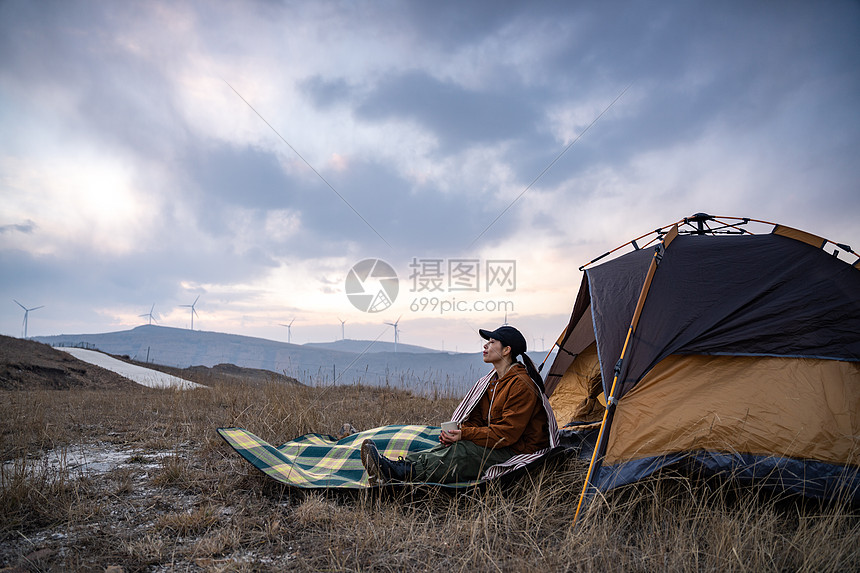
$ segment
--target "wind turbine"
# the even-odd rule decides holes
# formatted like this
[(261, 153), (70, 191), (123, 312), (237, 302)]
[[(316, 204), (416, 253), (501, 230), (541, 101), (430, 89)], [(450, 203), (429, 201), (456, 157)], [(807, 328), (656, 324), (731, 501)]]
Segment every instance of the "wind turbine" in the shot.
[(23, 327), (23, 336), (26, 340), (27, 336), (28, 322), (28, 315), (30, 311), (33, 311), (44, 307), (44, 305), (39, 306), (31, 308), (27, 308), (17, 300), (13, 299), (13, 301), (20, 306), (24, 310)]
[(291, 327), (294, 321), (295, 321), (295, 317), (293, 320), (291, 320), (289, 324), (282, 324), (280, 325), (288, 328), (288, 343), (291, 343)]
[(194, 302), (190, 305), (179, 305), (182, 307), (186, 307), (191, 309), (191, 330), (194, 330), (193, 325), (194, 317), (197, 313), (196, 312), (195, 306), (198, 301), (200, 297), (200, 295), (198, 295)]
[(345, 331), (344, 326), (346, 321), (345, 320), (341, 320), (338, 316), (338, 320), (341, 322), (342, 330), (342, 340), (345, 340)]
[(507, 318), (507, 313), (506, 311), (504, 318), (503, 326), (504, 325), (508, 325)]
[(399, 322), (402, 317), (402, 315), (393, 323), (387, 322), (383, 324), (394, 326), (394, 352), (397, 353), (397, 345), (399, 338)]
[(154, 302), (149, 313), (139, 315), (139, 317), (148, 317), (149, 319), (149, 323), (147, 324), (151, 325), (154, 319), (153, 313), (154, 307)]

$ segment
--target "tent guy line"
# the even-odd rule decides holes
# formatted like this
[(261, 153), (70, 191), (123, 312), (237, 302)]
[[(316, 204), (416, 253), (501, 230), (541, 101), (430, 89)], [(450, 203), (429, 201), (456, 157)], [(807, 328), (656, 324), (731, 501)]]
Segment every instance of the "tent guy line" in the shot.
[(222, 79), (226, 85), (245, 103), (306, 165), (340, 198), (342, 202), (350, 208), (389, 248), (392, 248), (391, 244), (351, 205), (322, 175), (319, 171), (312, 166), (271, 124), (225, 79)]

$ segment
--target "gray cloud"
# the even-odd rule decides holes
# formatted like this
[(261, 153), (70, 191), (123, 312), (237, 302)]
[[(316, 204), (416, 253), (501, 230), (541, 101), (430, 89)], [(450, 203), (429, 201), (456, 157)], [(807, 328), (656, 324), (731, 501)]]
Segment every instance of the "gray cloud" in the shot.
[[(39, 243), (51, 235), (34, 207), (24, 207), (0, 226), (0, 296), (49, 305), (55, 320), (77, 325), (104, 324), (103, 308), (186, 304), (190, 289), (245, 284), (244, 298), (271, 271), (315, 266), (319, 260), (379, 256), (400, 264), (413, 256), (467, 256), (466, 247), (628, 84), (631, 89), (493, 227), (475, 249), (492, 247), (519, 232), (556, 250), (560, 261), (579, 243), (614, 244), (646, 230), (597, 225), (588, 215), (661, 224), (701, 209), (730, 208), (769, 218), (856, 243), (860, 141), (857, 102), (860, 97), (860, 7), (857, 3), (759, 2), (606, 2), (585, 6), (570, 2), (313, 3), (257, 3), (238, 10), (230, 4), (180, 5), (158, 10), (147, 4), (0, 2), (0, 118), (5, 130), (0, 146), (0, 200), (15, 207), (30, 192), (19, 175), (50, 167), (53, 154), (84, 148), (97, 150), (107, 163), (123, 166), (134, 189), (148, 200), (152, 226), (129, 252), (105, 254), (78, 237), (51, 249)], [(187, 109), (190, 101), (224, 112), (207, 83), (226, 71), (234, 75), (263, 114), (279, 128), (289, 118), (288, 140), (308, 159), (345, 154), (342, 166), (314, 165), (343, 201), (229, 91), (228, 118)], [(0, 328), (12, 333), (21, 325), (16, 305), (0, 305)], [(337, 272), (313, 270), (322, 288), (337, 292)], [(241, 124), (239, 108), (251, 119)]]
[(298, 84), (303, 92), (310, 98), (317, 107), (325, 109), (340, 104), (348, 104), (355, 96), (356, 89), (352, 86), (343, 78), (327, 78), (318, 74), (300, 81), (299, 80)]
[(263, 209), (282, 208), (294, 206), (296, 202), (297, 190), (302, 184), (288, 177), (278, 162), (278, 157), (269, 151), (221, 143), (216, 145), (206, 145), (203, 141), (186, 149), (187, 156), (182, 160), (183, 168), (207, 202), (218, 201), (228, 204)]
[(35, 222), (28, 219), (25, 223), (0, 225), (0, 234), (3, 234), (17, 232), (25, 234), (32, 234), (37, 227)]
[[(163, 158), (167, 132), (180, 123), (173, 109), (169, 76), (172, 60), (166, 33), (158, 30), (152, 17), (137, 17), (139, 26), (151, 27), (156, 35), (147, 37), (147, 45), (135, 46), (137, 38), (125, 34), (121, 27), (128, 26), (133, 11), (118, 5), (101, 7), (95, 4), (51, 3), (36, 5), (24, 2), (4, 3), (8, 18), (2, 19), (10, 25), (2, 26), (4, 40), (0, 47), (7, 62), (0, 69), (0, 77), (14, 89), (27, 90), (46, 120), (59, 123), (68, 130), (89, 134), (107, 144)], [(163, 59), (149, 58), (153, 46), (158, 47)]]
[(440, 137), (440, 144), (448, 153), (455, 152), (472, 144), (523, 137), (529, 134), (537, 118), (528, 98), (518, 91), (515, 85), (502, 86), (494, 91), (471, 91), (453, 83), (440, 81), (423, 72), (415, 71), (386, 78), (377, 85), (373, 93), (366, 98), (356, 110), (359, 117), (368, 121), (381, 120), (394, 118), (415, 121)]

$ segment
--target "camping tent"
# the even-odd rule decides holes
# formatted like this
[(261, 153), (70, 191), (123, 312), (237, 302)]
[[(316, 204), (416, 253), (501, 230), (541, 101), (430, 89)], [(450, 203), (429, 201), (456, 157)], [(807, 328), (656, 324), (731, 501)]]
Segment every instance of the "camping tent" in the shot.
[(589, 487), (605, 490), (636, 481), (666, 466), (683, 465), (821, 498), (844, 496), (860, 502), (860, 258), (850, 248), (795, 229), (769, 223), (767, 234), (751, 234), (745, 225), (750, 219), (728, 219), (699, 214), (655, 231), (652, 245), (642, 248), (633, 240), (631, 251), (599, 265), (587, 264), (568, 326), (558, 341), (559, 351), (547, 375), (546, 386), (561, 429), (599, 428), (588, 480)]

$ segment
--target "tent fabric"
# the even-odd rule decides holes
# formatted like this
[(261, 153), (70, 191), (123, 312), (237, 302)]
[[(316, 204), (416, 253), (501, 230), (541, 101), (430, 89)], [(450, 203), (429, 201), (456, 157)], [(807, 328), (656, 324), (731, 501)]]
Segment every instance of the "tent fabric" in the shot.
[(609, 395), (614, 373), (614, 368), (621, 355), (624, 343), (653, 254), (653, 250), (639, 250), (619, 258), (609, 264), (603, 264), (586, 272), (591, 299), (591, 315), (601, 368), (605, 395)]
[(579, 353), (587, 347), (595, 342), (594, 330), (591, 321), (591, 313), (590, 309), (591, 303), (589, 291), (587, 287), (587, 275), (583, 276), (569, 324), (557, 344), (561, 349), (545, 378), (546, 395), (551, 396), (561, 377)]
[(812, 498), (837, 500), (856, 503), (860, 497), (860, 467), (828, 463), (815, 460), (801, 460), (776, 456), (766, 456), (733, 452), (694, 451), (662, 456), (644, 458), (615, 465), (603, 465), (596, 483), (597, 487), (603, 491), (633, 483), (664, 468), (673, 467), (689, 472), (730, 477), (735, 481), (750, 483)]
[[(860, 465), (860, 416), (857, 411), (860, 398), (860, 364), (840, 361), (770, 357), (702, 356), (674, 355), (662, 361), (628, 394), (615, 412), (604, 461), (610, 465), (625, 461), (698, 450), (748, 453), (763, 456), (775, 455), (800, 459), (814, 459), (838, 465), (847, 464)], [(760, 380), (779, 381), (778, 388), (771, 383), (761, 384)]]
[(772, 232), (774, 234), (792, 238), (799, 241), (804, 242), (816, 248), (823, 249), (827, 241), (823, 238), (804, 231), (783, 226), (777, 225)]
[[(825, 238), (778, 225), (771, 234), (755, 235), (667, 235), (664, 245), (634, 251), (586, 269), (569, 324), (559, 342), (559, 352), (547, 375), (547, 387), (560, 424), (575, 428), (594, 419), (599, 411), (587, 382), (595, 345), (604, 393), (608, 395), (618, 367), (615, 407), (605, 411), (603, 439), (596, 449), (597, 466), (590, 482), (603, 490), (637, 480), (667, 465), (686, 464), (708, 472), (729, 472), (735, 476), (818, 497), (847, 494), (860, 504), (860, 331), (860, 267), (824, 252)], [(641, 311), (625, 351), (625, 341), (643, 292)]]
[[(772, 234), (743, 236), (679, 236), (666, 248), (651, 286), (652, 295), (646, 300), (636, 333), (630, 343), (616, 397), (625, 395), (652, 366), (670, 354), (715, 354), (802, 357), (860, 361), (860, 275), (854, 268), (808, 244), (782, 236)], [(588, 271), (596, 340), (607, 393), (635, 307), (651, 256), (647, 251), (636, 251)]]
[(577, 355), (576, 362), (571, 365), (564, 374), (551, 396), (549, 400), (559, 426), (573, 421), (582, 422), (600, 421), (603, 415), (605, 401), (599, 377), (599, 366), (595, 343), (591, 345)]

